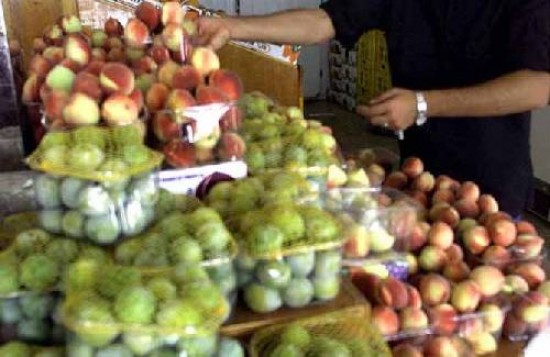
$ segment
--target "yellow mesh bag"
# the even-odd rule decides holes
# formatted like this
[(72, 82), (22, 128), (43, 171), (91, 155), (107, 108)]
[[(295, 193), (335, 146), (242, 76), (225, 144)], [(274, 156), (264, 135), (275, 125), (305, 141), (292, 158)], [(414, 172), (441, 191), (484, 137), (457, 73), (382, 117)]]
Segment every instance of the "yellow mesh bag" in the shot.
[(358, 45), (357, 68), (357, 77), (356, 81), (357, 87), (357, 100), (358, 104), (366, 104), (372, 99), (381, 94), (392, 87), (391, 73), (389, 68), (387, 44), (384, 33), (379, 30), (371, 30), (363, 35), (360, 39)]
[(10, 215), (3, 218), (0, 224), (0, 249), (4, 249), (8, 247), (12, 242), (15, 237), (18, 233), (31, 228), (38, 227), (38, 215), (34, 212), (25, 212)]
[(138, 174), (151, 171), (162, 163), (163, 155), (149, 148), (143, 144), (143, 134), (137, 126), (130, 125), (117, 127), (108, 127), (86, 126), (64, 131), (52, 131), (47, 133), (42, 140), (39, 147), (25, 160), (32, 169), (56, 175), (67, 176), (101, 182), (116, 182)]
[(265, 357), (286, 355), (285, 351), (289, 355), (322, 356), (330, 356), (343, 355), (355, 357), (362, 357), (373, 356), (380, 357), (391, 356), (390, 349), (374, 326), (369, 323), (364, 317), (359, 317), (354, 315), (338, 313), (331, 313), (297, 321), (291, 324), (281, 324), (265, 328), (254, 334), (250, 344), (250, 351), (251, 357)]

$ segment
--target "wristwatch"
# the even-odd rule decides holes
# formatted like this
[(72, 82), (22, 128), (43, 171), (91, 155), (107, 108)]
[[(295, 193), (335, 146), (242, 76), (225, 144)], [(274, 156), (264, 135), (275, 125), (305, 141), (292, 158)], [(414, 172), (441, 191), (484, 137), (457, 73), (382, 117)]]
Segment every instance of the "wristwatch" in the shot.
[(427, 113), (428, 108), (427, 103), (427, 102), (423, 93), (421, 92), (416, 92), (417, 108), (416, 126), (421, 126), (425, 124), (426, 123), (428, 118)]

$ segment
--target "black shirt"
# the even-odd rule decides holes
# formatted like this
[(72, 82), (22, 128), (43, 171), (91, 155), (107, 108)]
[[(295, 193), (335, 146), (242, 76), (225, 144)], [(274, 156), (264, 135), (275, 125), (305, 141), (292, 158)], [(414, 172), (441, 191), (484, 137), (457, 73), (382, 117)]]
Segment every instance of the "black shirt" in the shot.
[[(347, 46), (353, 45), (365, 31), (376, 28), (386, 31), (393, 86), (416, 90), (439, 89), (474, 85), (520, 69), (550, 71), (550, 0), (330, 0), (321, 6), (332, 20), (337, 39)], [(531, 194), (533, 173), (530, 157), (530, 113), (519, 113), (496, 118), (432, 118), (422, 127), (413, 126), (406, 130), (404, 141), (400, 142), (401, 157), (415, 156), (422, 157), (428, 170), (435, 174), (447, 174), (461, 181), (472, 180), (478, 183), (483, 191), (495, 195), (502, 209), (515, 216), (522, 213)]]

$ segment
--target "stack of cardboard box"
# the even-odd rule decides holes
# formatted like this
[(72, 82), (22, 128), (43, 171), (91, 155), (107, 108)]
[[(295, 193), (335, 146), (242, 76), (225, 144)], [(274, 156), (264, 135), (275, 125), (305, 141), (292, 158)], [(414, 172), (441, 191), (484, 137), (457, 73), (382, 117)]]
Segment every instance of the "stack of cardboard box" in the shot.
[(351, 111), (355, 109), (356, 104), (357, 84), (357, 46), (352, 49), (346, 49), (339, 41), (332, 40), (329, 47), (329, 59), (330, 81), (330, 86), (327, 99), (343, 106), (347, 109)]

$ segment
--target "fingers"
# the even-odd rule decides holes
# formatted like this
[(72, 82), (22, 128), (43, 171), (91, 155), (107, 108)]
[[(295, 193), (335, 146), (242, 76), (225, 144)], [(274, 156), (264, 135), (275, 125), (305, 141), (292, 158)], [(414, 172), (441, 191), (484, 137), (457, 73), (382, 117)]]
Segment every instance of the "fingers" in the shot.
[(358, 106), (356, 110), (361, 115), (368, 117), (372, 117), (381, 115), (387, 113), (388, 109), (388, 108), (387, 104), (377, 104), (379, 105), (367, 106)]
[(373, 99), (368, 103), (371, 104), (371, 105), (380, 103), (385, 101), (399, 94), (400, 90), (398, 88), (394, 88), (385, 92), (379, 96)]
[(368, 120), (372, 123), (371, 124), (378, 126), (387, 126), (389, 125), (387, 116), (381, 115), (379, 116), (372, 117)]
[(223, 47), (230, 39), (229, 32), (222, 30), (217, 32), (211, 37), (209, 42), (206, 46), (216, 51)]

